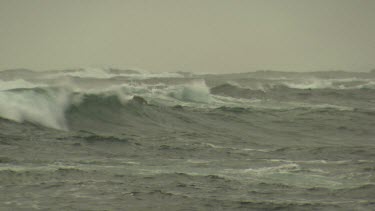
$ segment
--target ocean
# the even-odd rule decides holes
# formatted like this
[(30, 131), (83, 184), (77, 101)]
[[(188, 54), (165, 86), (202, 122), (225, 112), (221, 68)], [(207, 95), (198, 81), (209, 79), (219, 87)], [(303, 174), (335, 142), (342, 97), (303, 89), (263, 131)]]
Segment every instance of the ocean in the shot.
[(360, 73), (337, 71), (296, 73), (292, 72), (261, 71), (245, 73), (221, 74), (197, 74), (185, 72), (165, 73), (154, 73), (108, 68), (86, 68), (43, 72), (24, 69), (0, 71), (0, 210), (330, 210), (375, 210), (375, 72)]

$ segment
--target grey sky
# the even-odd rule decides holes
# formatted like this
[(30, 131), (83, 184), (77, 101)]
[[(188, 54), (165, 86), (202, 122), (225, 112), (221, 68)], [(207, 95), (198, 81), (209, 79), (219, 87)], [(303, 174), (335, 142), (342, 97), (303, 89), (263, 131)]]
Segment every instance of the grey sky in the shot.
[(231, 72), (241, 72), (265, 69), (301, 71), (342, 69), (356, 71), (366, 71), (375, 67), (375, 0), (155, 0), (116, 0), (0, 0), (0, 69), (23, 67), (35, 69), (60, 69), (73, 67), (109, 65), (124, 68), (135, 68), (154, 71)]

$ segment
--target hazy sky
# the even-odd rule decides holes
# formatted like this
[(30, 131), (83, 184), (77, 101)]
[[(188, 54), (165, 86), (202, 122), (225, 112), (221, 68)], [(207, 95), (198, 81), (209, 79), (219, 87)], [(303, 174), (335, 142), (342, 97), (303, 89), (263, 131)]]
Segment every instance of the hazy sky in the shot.
[(240, 72), (266, 69), (299, 71), (343, 69), (355, 71), (366, 71), (375, 67), (375, 0), (147, 0), (43, 0), (0, 0), (0, 69), (23, 67), (35, 69), (60, 69), (74, 67), (97, 66), (112, 66), (124, 68), (133, 68), (154, 71), (230, 72)]

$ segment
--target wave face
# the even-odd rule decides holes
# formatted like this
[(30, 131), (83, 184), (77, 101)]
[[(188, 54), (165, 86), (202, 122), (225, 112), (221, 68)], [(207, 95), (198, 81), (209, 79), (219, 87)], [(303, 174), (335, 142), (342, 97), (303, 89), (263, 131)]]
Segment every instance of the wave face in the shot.
[[(28, 208), (66, 210), (73, 209), (148, 209), (159, 207), (163, 210), (173, 209), (202, 210), (206, 209), (253, 210), (370, 210), (375, 202), (372, 197), (375, 190), (374, 160), (375, 92), (375, 73), (326, 72), (298, 73), (263, 71), (249, 73), (212, 75), (197, 75), (190, 73), (149, 73), (131, 70), (105, 68), (52, 71), (10, 70), (0, 72), (0, 146), (3, 150), (0, 156), (0, 184), (7, 193), (25, 199), (13, 204), (10, 198), (0, 197), (8, 210)], [(27, 194), (31, 187), (37, 187), (31, 194)], [(52, 205), (50, 196), (54, 196)]]

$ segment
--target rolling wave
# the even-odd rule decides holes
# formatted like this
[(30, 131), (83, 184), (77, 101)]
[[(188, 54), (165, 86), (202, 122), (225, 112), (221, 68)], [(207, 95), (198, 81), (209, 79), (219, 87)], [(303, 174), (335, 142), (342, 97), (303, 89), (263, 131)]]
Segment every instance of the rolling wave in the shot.
[[(262, 73), (231, 75), (198, 75), (183, 73), (148, 73), (130, 70), (108, 69), (84, 69), (38, 72), (24, 69), (0, 72), (0, 117), (19, 122), (31, 122), (55, 129), (68, 130), (78, 128), (77, 122), (84, 122), (99, 130), (99, 125), (108, 128), (99, 122), (104, 122), (119, 127), (133, 127), (128, 122), (125, 126), (123, 122), (139, 121), (145, 124), (163, 125), (160, 120), (170, 118), (175, 120), (180, 118), (195, 119), (191, 117), (181, 117), (179, 113), (187, 113), (194, 110), (204, 113), (211, 111), (219, 112), (246, 113), (257, 112), (264, 113), (274, 110), (308, 110), (314, 112), (326, 112), (345, 111), (373, 114), (375, 94), (373, 88), (374, 81), (372, 77), (352, 76), (348, 78), (316, 77), (291, 77), (287, 73), (285, 77), (270, 77), (266, 74)], [(168, 117), (161, 117), (161, 114)]]
[[(294, 104), (288, 103), (280, 107), (280, 104), (265, 104), (261, 101), (242, 100), (238, 100), (238, 97), (260, 97), (259, 95), (264, 93), (250, 90), (238, 91), (240, 88), (224, 85), (209, 90), (207, 86), (202, 82), (192, 83), (193, 84), (169, 87), (167, 86), (157, 89), (153, 87), (122, 86), (102, 91), (86, 92), (77, 92), (71, 89), (62, 87), (50, 87), (22, 88), (0, 91), (0, 117), (19, 122), (30, 122), (40, 124), (47, 127), (64, 130), (74, 129), (75, 122), (90, 124), (105, 122), (124, 126), (123, 122), (132, 122), (128, 120), (135, 116), (144, 118), (144, 122), (151, 121), (151, 122), (166, 118), (159, 115), (150, 120), (154, 114), (162, 114), (168, 116), (167, 113), (174, 115), (178, 111), (187, 113), (191, 110), (199, 109), (201, 112), (210, 111), (235, 112), (250, 113), (255, 111), (260, 112), (267, 112), (267, 110), (291, 110), (295, 109), (312, 110), (316, 112), (342, 110), (352, 111), (353, 109), (344, 107), (330, 105)], [(230, 95), (230, 98), (221, 97), (214, 94), (219, 94)]]

